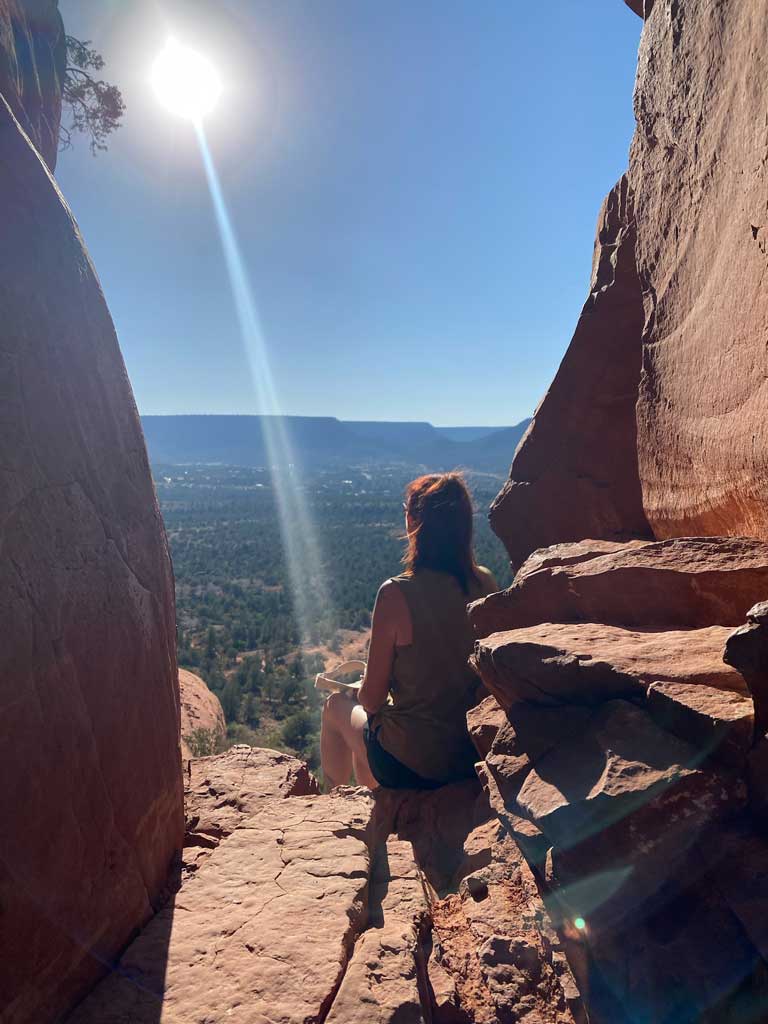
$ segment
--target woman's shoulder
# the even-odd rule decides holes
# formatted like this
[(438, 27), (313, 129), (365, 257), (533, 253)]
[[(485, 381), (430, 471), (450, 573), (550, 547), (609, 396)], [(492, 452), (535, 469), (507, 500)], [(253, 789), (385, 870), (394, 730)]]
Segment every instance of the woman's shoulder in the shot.
[(409, 606), (403, 590), (403, 580), (408, 577), (393, 577), (384, 581), (381, 585), (378, 592), (374, 612), (374, 617), (380, 624), (384, 623), (393, 630), (399, 644), (409, 643), (411, 624)]

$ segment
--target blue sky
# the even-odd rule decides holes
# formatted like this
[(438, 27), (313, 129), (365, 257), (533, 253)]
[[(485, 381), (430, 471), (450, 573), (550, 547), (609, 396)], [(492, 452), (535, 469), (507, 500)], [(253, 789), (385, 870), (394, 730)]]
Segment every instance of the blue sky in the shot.
[(56, 176), (82, 228), (111, 308), (141, 413), (259, 412), (193, 129), (159, 107), (148, 84), (149, 69), (169, 32), (208, 55), (220, 69), (226, 92), (206, 128), (257, 302), (284, 412), (345, 418), (429, 420), (437, 424), (507, 424), (529, 415), (547, 388), (569, 341), (588, 287), (595, 222), (602, 199), (625, 168), (634, 124), (631, 99), (641, 21), (619, 0), (315, 0), (62, 0), (68, 32), (91, 40), (107, 60), (104, 76), (122, 87), (128, 112), (107, 153), (93, 160), (83, 139), (61, 157)]

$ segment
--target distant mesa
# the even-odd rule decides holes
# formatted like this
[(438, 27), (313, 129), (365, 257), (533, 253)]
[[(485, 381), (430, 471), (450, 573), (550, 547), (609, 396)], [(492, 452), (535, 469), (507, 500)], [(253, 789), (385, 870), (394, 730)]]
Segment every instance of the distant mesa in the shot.
[(200, 415), (142, 416), (145, 439), (152, 463), (211, 463), (245, 466), (264, 466), (272, 463), (268, 445), (270, 429), (279, 425), (299, 463), (306, 468), (356, 463), (405, 464), (432, 470), (448, 470), (458, 467), (479, 471), (505, 474), (530, 420), (525, 420), (512, 427), (457, 427), (437, 428), (428, 422), (342, 421), (334, 417)]

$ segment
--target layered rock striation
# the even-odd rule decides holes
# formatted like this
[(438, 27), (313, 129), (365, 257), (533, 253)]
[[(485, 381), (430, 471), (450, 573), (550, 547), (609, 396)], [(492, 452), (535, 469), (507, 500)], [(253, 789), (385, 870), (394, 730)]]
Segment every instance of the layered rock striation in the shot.
[(63, 84), (66, 70), (66, 36), (56, 0), (0, 0), (0, 94), (8, 104), (21, 127), (40, 153), (51, 171), (55, 168), (59, 142)]
[(104, 971), (135, 932), (163, 902), (169, 871), (182, 846), (183, 820), (173, 578), (135, 405), (106, 303), (76, 225), (32, 140), (53, 164), (58, 126), (60, 27), (54, 3), (0, 4), (0, 194), (2, 201), (0, 304), (0, 616), (4, 635), (0, 650), (0, 777), (0, 816), (0, 1018), (4, 1024), (41, 1024), (58, 1019)]
[(492, 509), (491, 520), (517, 568), (534, 549), (565, 541), (702, 535), (768, 538), (768, 398), (764, 339), (768, 307), (763, 286), (768, 257), (766, 202), (768, 144), (764, 129), (768, 82), (764, 41), (768, 33), (768, 11), (761, 0), (726, 3), (633, 0), (628, 5), (644, 17), (634, 104), (637, 124), (627, 174), (609, 196), (600, 220), (591, 292), (562, 365), (515, 456), (510, 479)]

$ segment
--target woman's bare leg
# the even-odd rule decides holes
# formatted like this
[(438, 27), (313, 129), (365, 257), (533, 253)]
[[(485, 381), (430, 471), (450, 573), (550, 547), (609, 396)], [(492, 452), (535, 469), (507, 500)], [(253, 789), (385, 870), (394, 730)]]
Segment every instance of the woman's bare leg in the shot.
[(366, 712), (361, 706), (342, 694), (331, 694), (326, 701), (322, 713), (320, 745), (323, 774), (329, 789), (350, 783), (353, 766), (357, 783), (372, 789), (378, 785), (369, 770), (363, 732), (367, 719)]

